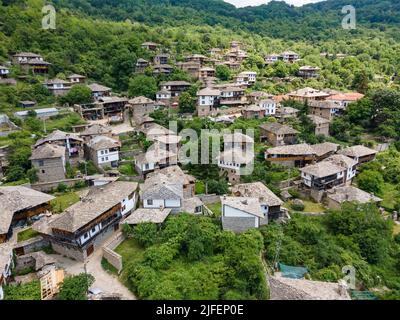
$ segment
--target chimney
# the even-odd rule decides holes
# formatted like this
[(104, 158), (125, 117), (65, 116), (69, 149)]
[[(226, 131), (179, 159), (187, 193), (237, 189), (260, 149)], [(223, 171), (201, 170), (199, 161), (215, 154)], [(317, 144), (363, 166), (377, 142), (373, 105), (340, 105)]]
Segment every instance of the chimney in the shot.
[(347, 281), (341, 280), (339, 280), (338, 283), (338, 292), (340, 296), (346, 296), (347, 294), (348, 286), (346, 282)]

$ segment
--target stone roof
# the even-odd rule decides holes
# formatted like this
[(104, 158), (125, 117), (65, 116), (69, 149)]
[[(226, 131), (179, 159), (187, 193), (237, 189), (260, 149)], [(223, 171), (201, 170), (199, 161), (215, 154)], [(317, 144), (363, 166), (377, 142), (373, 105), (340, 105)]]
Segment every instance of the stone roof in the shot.
[(316, 71), (320, 70), (320, 68), (315, 66), (303, 66), (298, 69), (301, 71)]
[(254, 153), (250, 152), (243, 152), (240, 150), (233, 149), (229, 149), (222, 152), (218, 155), (216, 159), (219, 161), (227, 162), (229, 163), (244, 164), (246, 165), (252, 163), (254, 159)]
[(328, 97), (329, 95), (329, 94), (323, 91), (315, 89), (310, 87), (305, 87), (307, 88), (300, 89), (292, 92), (287, 95), (291, 96), (302, 97), (308, 98), (319, 97)]
[(134, 104), (132, 105), (139, 104), (153, 104), (154, 102), (154, 101), (146, 97), (142, 96), (137, 96), (139, 97), (133, 97), (135, 98), (128, 100), (129, 104)]
[(164, 144), (177, 144), (181, 141), (182, 137), (179, 136), (174, 134), (167, 134), (169, 135), (165, 135), (159, 136), (154, 138), (154, 140), (160, 142)]
[(169, 166), (159, 170), (155, 172), (149, 173), (146, 177), (151, 178), (160, 174), (167, 177), (171, 182), (177, 182), (181, 183), (185, 185), (190, 183), (194, 183), (196, 180), (194, 176), (185, 173), (179, 166), (175, 165), (171, 166)]
[(273, 122), (268, 122), (270, 123), (265, 123), (261, 125), (260, 124), (260, 128), (273, 133), (276, 135), (289, 134), (298, 134), (298, 131), (293, 128), (289, 126), (280, 124), (281, 123)]
[(261, 210), (261, 206), (258, 198), (242, 197), (232, 197), (222, 196), (221, 199), (222, 208), (224, 208), (224, 206), (228, 206), (245, 212), (249, 214), (257, 217), (264, 218), (264, 215)]
[(316, 101), (313, 100), (308, 103), (311, 108), (316, 107), (314, 108), (327, 109), (343, 109), (344, 107), (338, 103), (334, 101), (330, 100), (318, 101)]
[(48, 135), (44, 138), (40, 139), (36, 142), (34, 146), (36, 147), (42, 144), (49, 142), (65, 140), (70, 139), (83, 142), (83, 139), (80, 138), (78, 134), (74, 133), (70, 133), (64, 132), (60, 130), (54, 130), (53, 132)]
[(273, 95), (263, 91), (254, 91), (250, 93), (249, 92), (248, 96), (259, 98), (264, 97), (272, 97)]
[(291, 107), (282, 107), (277, 110), (280, 114), (296, 114), (300, 112), (298, 109)]
[(56, 78), (55, 79), (51, 79), (44, 82), (46, 85), (53, 84), (69, 84), (71, 83), (62, 79)]
[(334, 155), (333, 155), (324, 160), (324, 161), (328, 161), (335, 164), (343, 167), (348, 169), (354, 167), (357, 163), (358, 162), (351, 158), (341, 154), (336, 154)]
[(23, 61), (19, 62), (22, 64), (33, 65), (52, 65), (49, 62), (42, 60), (38, 58), (32, 58), (34, 59), (30, 59), (27, 61)]
[(231, 188), (232, 194), (241, 196), (245, 197), (258, 198), (261, 204), (265, 204), (269, 206), (279, 206), (283, 204), (283, 201), (261, 182), (256, 182), (252, 183), (238, 184)]
[(182, 204), (181, 211), (194, 214), (195, 212), (196, 207), (203, 206), (203, 203), (200, 198), (196, 197), (191, 197), (193, 198), (189, 198), (183, 199)]
[(223, 135), (223, 139), (224, 143), (254, 143), (254, 139), (251, 137), (242, 133), (238, 132), (233, 132), (235, 133), (228, 133)]
[(79, 133), (81, 137), (82, 136), (91, 135), (95, 135), (108, 134), (112, 132), (112, 131), (111, 127), (100, 124), (94, 124), (87, 128), (83, 131)]
[(17, 57), (24, 57), (37, 58), (42, 56), (39, 54), (34, 53), (30, 52), (20, 52), (15, 54), (12, 56)]
[(30, 158), (30, 160), (46, 159), (57, 158), (65, 157), (66, 152), (66, 148), (62, 146), (55, 145), (50, 143), (46, 143), (41, 145), (34, 149), (33, 148), (32, 154)]
[(176, 154), (170, 151), (168, 151), (152, 147), (155, 145), (152, 145), (147, 151), (139, 154), (135, 156), (135, 158), (136, 164), (141, 165), (151, 163), (157, 163), (163, 160), (165, 160), (169, 158), (177, 156)]
[(268, 278), (270, 290), (270, 299), (273, 300), (351, 300), (349, 294), (344, 289), (342, 294), (341, 292), (339, 283), (334, 283), (301, 279), (292, 279), (276, 275), (274, 276), (269, 276)]
[(54, 197), (50, 195), (25, 187), (21, 186), (10, 186), (8, 187), (0, 187), (0, 234), (4, 234), (8, 232), (14, 213), (22, 210), (31, 208), (45, 203), (50, 201), (54, 199)]
[(257, 105), (252, 104), (254, 105), (250, 105), (246, 107), (245, 107), (243, 111), (255, 112), (259, 112), (264, 110), (261, 106)]
[(98, 101), (105, 103), (112, 103), (123, 102), (127, 103), (128, 101), (128, 99), (124, 97), (112, 96), (104, 96), (99, 98)]
[(337, 152), (338, 148), (339, 148), (339, 144), (332, 143), (328, 142), (318, 144), (312, 145), (311, 144), (311, 148), (315, 151), (313, 152), (319, 157), (327, 154), (331, 152)]
[(107, 136), (95, 136), (95, 137), (91, 139), (87, 145), (88, 145), (88, 147), (94, 150), (100, 150), (113, 148), (117, 148), (121, 146), (120, 142)]
[(143, 131), (145, 134), (147, 138), (151, 138), (151, 136), (167, 135), (171, 134), (175, 134), (176, 133), (156, 123), (153, 123), (149, 128), (143, 129)]
[(197, 92), (197, 96), (219, 96), (221, 92), (219, 91), (221, 90), (213, 89), (208, 87), (203, 89), (202, 89)]
[(308, 118), (316, 125), (328, 124), (331, 122), (327, 119), (323, 118), (319, 116), (310, 114), (311, 115), (307, 115)]
[(120, 203), (124, 199), (126, 198), (136, 190), (138, 185), (136, 182), (128, 182), (119, 181), (107, 184), (100, 187), (92, 187), (86, 197), (71, 206), (62, 213), (49, 222), (49, 227), (67, 231), (73, 233), (86, 225), (104, 213)]
[(185, 81), (168, 81), (160, 84), (162, 85), (160, 86), (190, 86), (191, 84), (189, 82)]
[(77, 74), (73, 74), (67, 77), (68, 79), (77, 78), (81, 78), (79, 79), (87, 78), (85, 76)]
[(111, 88), (95, 83), (87, 85), (92, 92), (106, 92), (111, 91)]
[(367, 203), (372, 201), (375, 202), (379, 202), (383, 200), (370, 193), (364, 191), (353, 186), (343, 186), (341, 187), (336, 187), (327, 191), (327, 197), (339, 203), (342, 203), (348, 201), (353, 201), (361, 203)]
[(233, 86), (228, 86), (230, 87), (225, 87), (221, 88), (221, 92), (243, 92), (244, 90), (244, 89), (239, 87)]
[(158, 174), (151, 177), (145, 180), (145, 182), (142, 187), (142, 199), (163, 199), (165, 200), (170, 199), (183, 199), (183, 184), (178, 181), (173, 181), (167, 176), (162, 174)]
[(315, 155), (315, 152), (313, 148), (309, 145), (304, 143), (305, 144), (298, 144), (281, 146), (267, 149), (265, 153), (271, 154), (292, 155)]
[(362, 145), (358, 145), (350, 147), (344, 149), (340, 151), (340, 155), (341, 154), (351, 157), (362, 157), (370, 155), (376, 154), (379, 152), (377, 151), (369, 148)]
[(126, 223), (132, 225), (136, 225), (142, 223), (154, 223), (158, 224), (163, 223), (168, 216), (171, 212), (171, 209), (169, 208), (156, 209), (138, 208), (124, 220), (121, 222), (122, 224)]
[(340, 166), (337, 165), (328, 161), (323, 161), (316, 164), (307, 166), (303, 168), (300, 169), (301, 172), (311, 175), (318, 178), (321, 178), (333, 175), (344, 171), (345, 169), (344, 167)]

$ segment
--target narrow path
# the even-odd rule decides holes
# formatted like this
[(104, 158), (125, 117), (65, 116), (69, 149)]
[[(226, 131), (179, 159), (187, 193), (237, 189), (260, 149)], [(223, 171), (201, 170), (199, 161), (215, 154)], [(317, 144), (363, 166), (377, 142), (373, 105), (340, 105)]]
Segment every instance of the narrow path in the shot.
[[(101, 265), (102, 251), (97, 249), (93, 254), (87, 261), (87, 272), (95, 277), (95, 281), (92, 287), (98, 288), (107, 293), (117, 293), (122, 295), (122, 299), (127, 300), (136, 300), (137, 298), (133, 295), (131, 291), (122, 284), (116, 276), (109, 273), (104, 270)], [(52, 255), (57, 261), (59, 266), (66, 270), (66, 274), (76, 275), (84, 272), (84, 264), (81, 262), (75, 261), (60, 255)]]

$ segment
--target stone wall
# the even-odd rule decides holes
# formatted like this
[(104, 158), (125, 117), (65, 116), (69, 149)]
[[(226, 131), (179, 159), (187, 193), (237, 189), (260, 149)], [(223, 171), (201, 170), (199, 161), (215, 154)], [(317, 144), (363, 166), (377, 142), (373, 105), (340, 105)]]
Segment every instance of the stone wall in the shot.
[(77, 183), (82, 181), (85, 182), (85, 178), (78, 178), (74, 179), (68, 179), (50, 182), (38, 183), (30, 185), (32, 189), (43, 192), (48, 192), (56, 189), (60, 183), (67, 185), (68, 187), (72, 187)]
[(255, 228), (255, 218), (253, 217), (248, 218), (246, 217), (222, 217), (222, 225), (224, 230), (228, 230), (239, 233), (244, 232), (252, 228)]
[(122, 232), (119, 232), (116, 234), (104, 244), (103, 249), (102, 247), (103, 253), (103, 258), (105, 259), (113, 266), (117, 269), (119, 274), (122, 270), (123, 266), (122, 256), (115, 252), (114, 249), (121, 243), (125, 240), (125, 237)]
[(49, 241), (40, 236), (27, 240), (22, 242), (18, 242), (14, 247), (14, 249), (17, 255), (27, 254), (30, 253), (38, 251), (45, 247), (49, 245)]
[(75, 247), (64, 244), (60, 244), (53, 241), (51, 241), (51, 243), (53, 250), (62, 255), (78, 261), (84, 262), (87, 256), (86, 255), (86, 250), (82, 250)]

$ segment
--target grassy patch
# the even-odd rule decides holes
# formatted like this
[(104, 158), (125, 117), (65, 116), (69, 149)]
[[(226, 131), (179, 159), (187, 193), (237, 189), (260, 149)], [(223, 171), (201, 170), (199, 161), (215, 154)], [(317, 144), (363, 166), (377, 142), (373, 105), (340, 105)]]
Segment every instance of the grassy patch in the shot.
[(212, 204), (207, 204), (206, 206), (211, 210), (216, 217), (222, 216), (221, 215), (221, 202), (217, 202)]
[(64, 211), (66, 209), (80, 200), (80, 199), (77, 193), (73, 192), (68, 192), (57, 197), (53, 200), (51, 202), (52, 209), (54, 213), (60, 213)]
[(104, 270), (112, 274), (118, 275), (118, 270), (104, 258), (102, 258), (101, 263), (102, 266)]
[(29, 239), (33, 238), (39, 235), (39, 233), (31, 228), (30, 228), (18, 233), (17, 237), (17, 241), (20, 242), (25, 241)]
[(203, 181), (196, 181), (195, 186), (195, 193), (198, 194), (204, 194), (205, 192), (205, 185)]
[(381, 204), (385, 209), (389, 210), (393, 210), (396, 203), (396, 198), (397, 200), (400, 195), (400, 191), (396, 190), (396, 186), (388, 183), (385, 183), (383, 187), (381, 192), (383, 200)]
[(137, 173), (132, 163), (125, 163), (127, 164), (123, 164), (118, 167), (119, 172), (124, 175), (131, 176), (136, 176), (137, 174)]
[(124, 241), (114, 250), (114, 251), (121, 255), (123, 259), (123, 263), (125, 264), (125, 263), (134, 261), (139, 260), (143, 257), (144, 249), (139, 245), (135, 239), (128, 239)]

